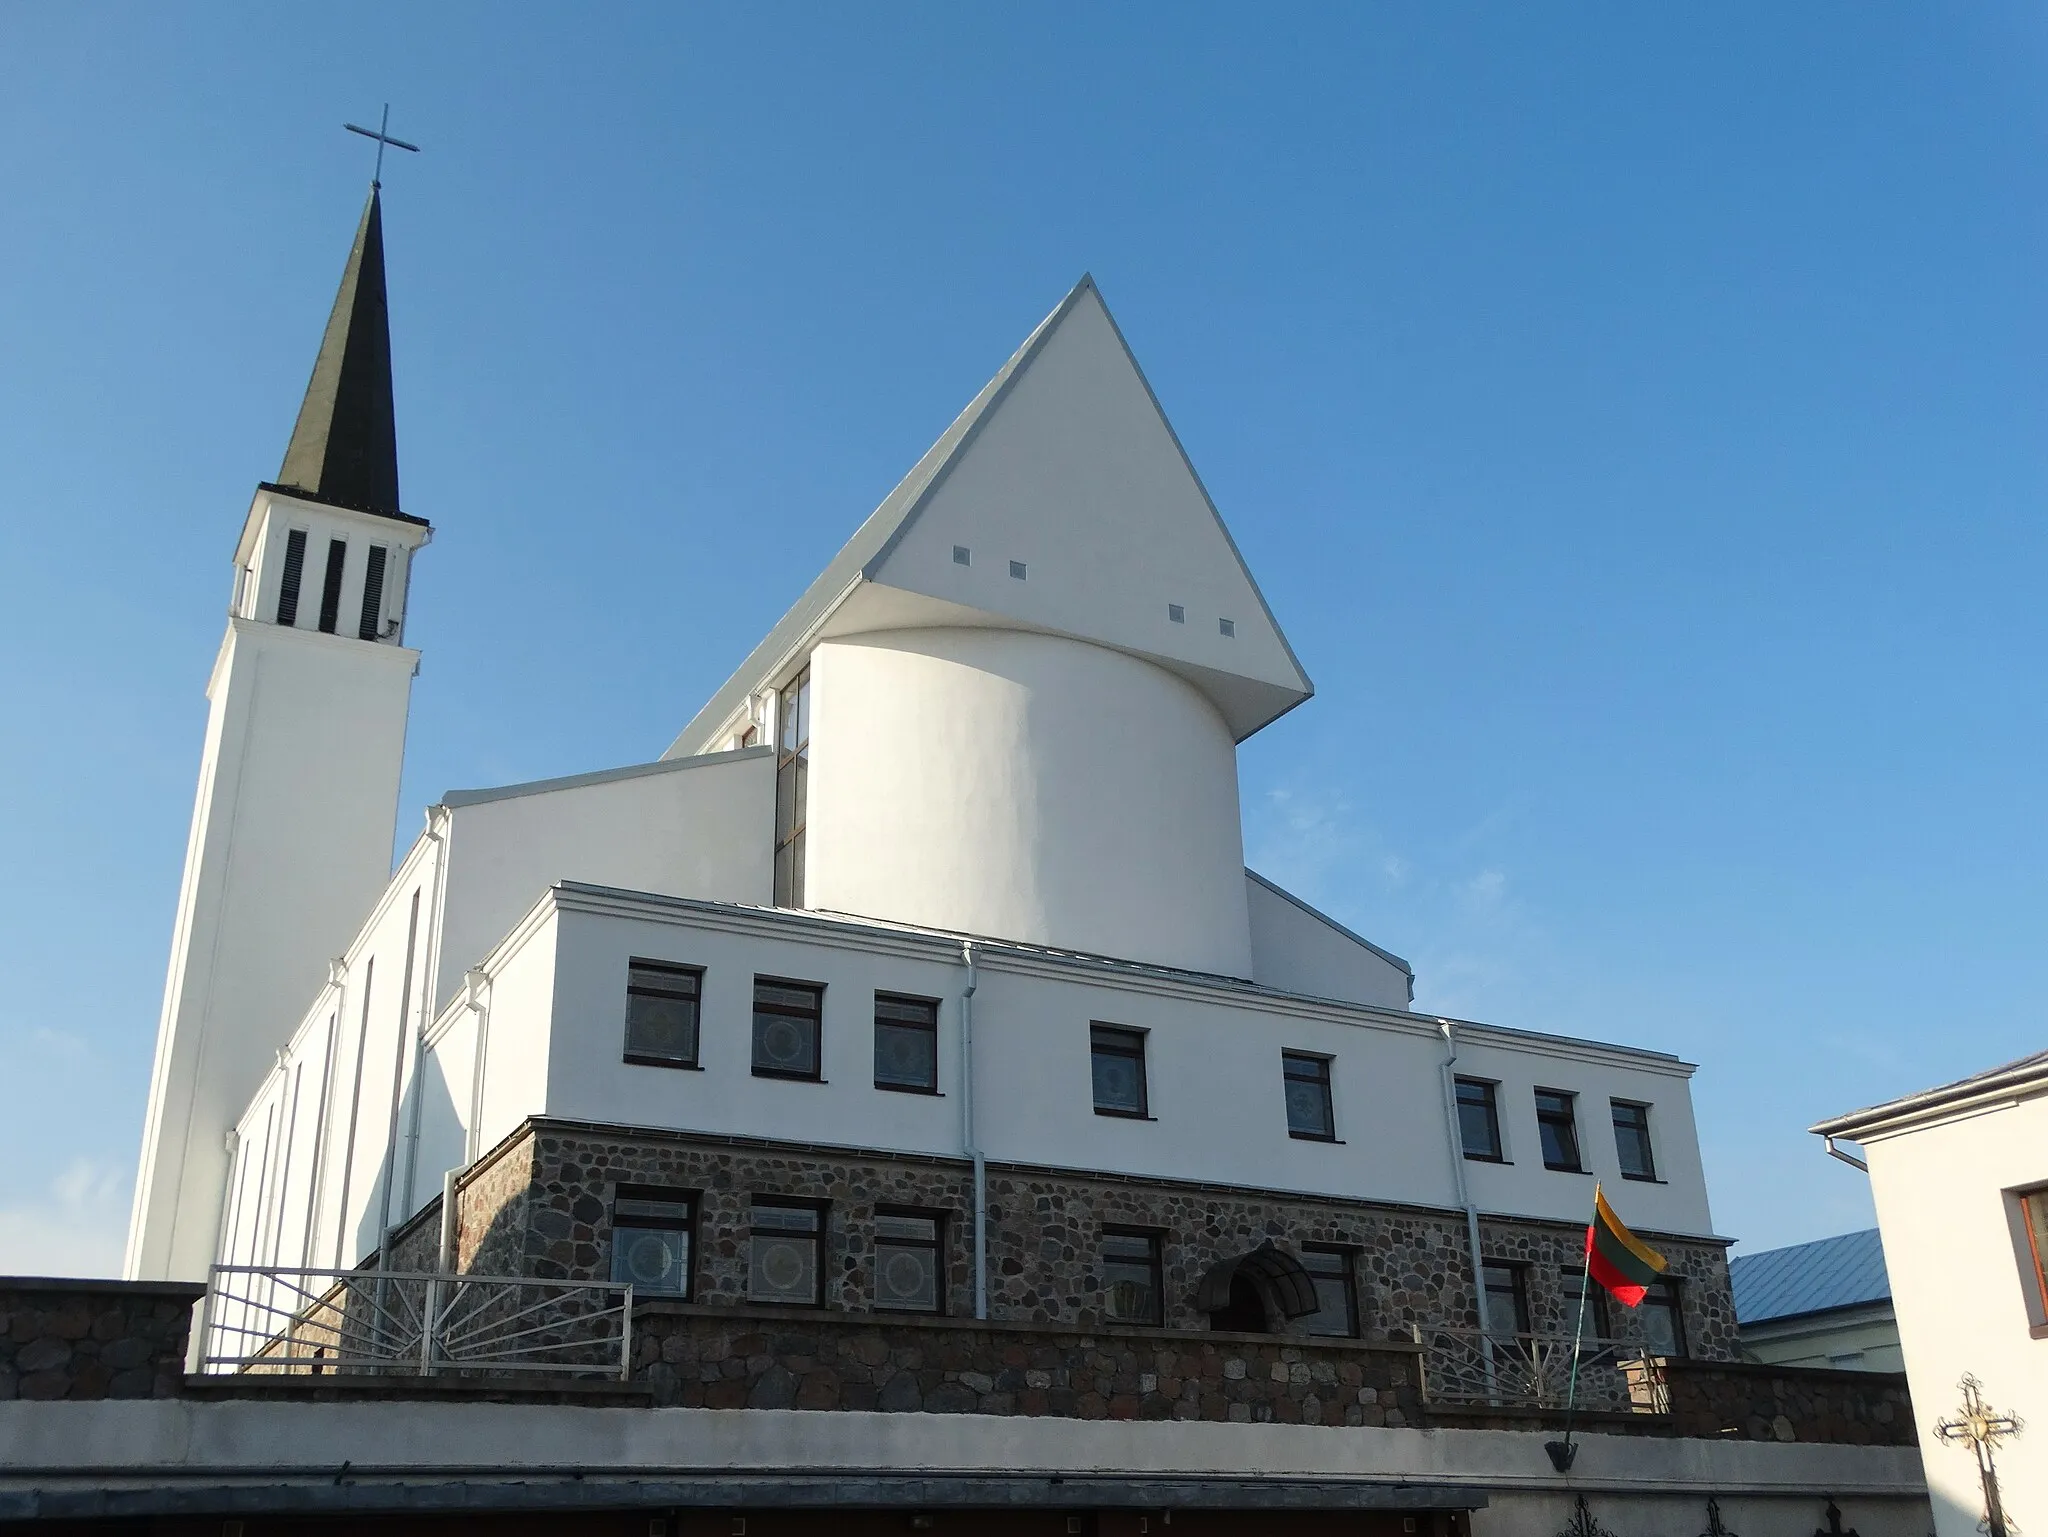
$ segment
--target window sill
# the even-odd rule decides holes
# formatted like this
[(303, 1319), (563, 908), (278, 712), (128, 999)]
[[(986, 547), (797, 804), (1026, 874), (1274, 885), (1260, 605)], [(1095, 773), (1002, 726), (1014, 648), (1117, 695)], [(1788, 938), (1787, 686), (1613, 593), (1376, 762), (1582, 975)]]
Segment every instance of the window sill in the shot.
[(1467, 1151), (1462, 1154), (1466, 1161), (1486, 1163), (1507, 1166), (1511, 1165), (1513, 1161), (1498, 1155), (1478, 1154)]
[(883, 1083), (878, 1081), (874, 1084), (875, 1090), (919, 1095), (927, 1097), (945, 1097), (943, 1091), (937, 1089), (904, 1084)]
[(756, 1067), (751, 1070), (754, 1078), (783, 1081), (823, 1084), (829, 1082), (818, 1075), (775, 1071)]
[(1550, 1164), (1546, 1163), (1544, 1168), (1551, 1172), (1559, 1172), (1590, 1176), (1592, 1171), (1582, 1167)]
[(1621, 1177), (1625, 1180), (1633, 1182), (1661, 1185), (1669, 1183), (1653, 1174), (1633, 1174), (1624, 1172)]
[(1148, 1122), (1155, 1122), (1158, 1118), (1144, 1111), (1132, 1111), (1113, 1109), (1096, 1106), (1093, 1112), (1099, 1116), (1117, 1119)]
[(1295, 1131), (1290, 1129), (1289, 1135), (1292, 1140), (1308, 1141), (1333, 1145), (1346, 1145), (1343, 1139), (1336, 1138), (1333, 1134), (1325, 1134)]
[(629, 1053), (624, 1055), (623, 1060), (627, 1065), (637, 1065), (694, 1071), (704, 1071), (700, 1063), (646, 1055), (637, 1055)]
[(2048, 1323), (2030, 1325), (2029, 1337), (2037, 1340), (2048, 1340)]

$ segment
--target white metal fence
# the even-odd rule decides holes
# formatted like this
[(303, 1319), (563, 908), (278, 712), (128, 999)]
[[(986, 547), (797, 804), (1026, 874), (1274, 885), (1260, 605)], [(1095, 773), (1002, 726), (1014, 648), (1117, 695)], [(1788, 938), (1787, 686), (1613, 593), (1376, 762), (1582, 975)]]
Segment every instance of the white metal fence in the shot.
[(475, 1375), (521, 1372), (629, 1377), (633, 1291), (630, 1285), (455, 1274), (372, 1272), (257, 1266), (214, 1266), (198, 1335), (197, 1370), (205, 1373)]
[[(1573, 1398), (1572, 1375), (1574, 1340), (1572, 1335), (1497, 1334), (1475, 1329), (1416, 1329), (1416, 1339), (1424, 1345), (1423, 1388), (1425, 1401), (1441, 1405), (1564, 1409)], [(1589, 1337), (1579, 1342), (1575, 1406), (1590, 1411), (1668, 1413), (1668, 1397), (1659, 1364), (1637, 1343)]]

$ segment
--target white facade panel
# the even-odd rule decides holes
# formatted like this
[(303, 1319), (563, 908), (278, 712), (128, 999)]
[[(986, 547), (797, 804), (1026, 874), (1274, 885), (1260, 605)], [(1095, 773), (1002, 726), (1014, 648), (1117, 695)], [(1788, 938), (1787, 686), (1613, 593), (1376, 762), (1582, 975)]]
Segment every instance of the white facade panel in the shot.
[(1393, 1008), (1406, 1008), (1411, 1002), (1413, 975), (1403, 966), (1259, 876), (1245, 872), (1252, 957), (1252, 978), (1262, 986), (1284, 991)]

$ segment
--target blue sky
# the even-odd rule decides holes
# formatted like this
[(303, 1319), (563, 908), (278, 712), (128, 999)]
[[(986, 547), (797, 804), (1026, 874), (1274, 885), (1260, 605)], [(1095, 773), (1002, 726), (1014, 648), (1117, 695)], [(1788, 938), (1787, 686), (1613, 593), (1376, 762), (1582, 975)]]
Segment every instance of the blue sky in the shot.
[(1867, 1224), (1866, 1190), (1802, 1131), (1814, 1119), (2039, 1049), (2048, 965), (2041, 669), (2048, 332), (2048, 13), (2015, 2), (1965, 6), (537, 7), (350, 4), (0, 8), (0, 123), (11, 157), (0, 262), (0, 503), (14, 576), (0, 615), (1, 796), (0, 885), (0, 1270), (105, 1269), (117, 1260), (231, 550), (253, 483), (276, 472), (365, 188), (370, 146), (339, 128), (393, 102), (393, 131), (427, 146), (385, 175), (405, 500), (439, 530), (419, 569), (410, 639), (421, 645), (400, 834), (440, 792), (651, 759), (973, 392), (1084, 270), (1093, 271), (1321, 693), (1242, 751), (1249, 859), (1416, 965), (1424, 1009), (1668, 1049), (1690, 1058), (1718, 1226), (1757, 1247)]

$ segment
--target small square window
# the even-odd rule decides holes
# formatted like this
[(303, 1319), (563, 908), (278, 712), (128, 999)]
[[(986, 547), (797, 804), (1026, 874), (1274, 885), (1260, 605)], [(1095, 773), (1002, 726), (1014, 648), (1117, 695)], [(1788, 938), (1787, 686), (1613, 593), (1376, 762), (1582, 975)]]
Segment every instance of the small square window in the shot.
[(1185, 623), (1185, 609), (1183, 605), (1170, 602), (1167, 606), (1169, 621), (1180, 625)]
[(1219, 618), (1219, 634), (1226, 638), (1234, 638), (1235, 634), (1234, 620), (1227, 618)]
[(875, 996), (874, 1082), (877, 1089), (937, 1093), (937, 1001), (877, 992)]
[(970, 565), (970, 551), (968, 546), (954, 545), (952, 549), (952, 559), (954, 564), (965, 567)]
[(1126, 1231), (1106, 1230), (1102, 1239), (1101, 1258), (1106, 1299), (1105, 1315), (1111, 1322), (1155, 1326), (1163, 1322), (1163, 1288), (1161, 1282), (1160, 1240), (1156, 1234)]
[(754, 985), (752, 1070), (755, 1076), (816, 1080), (820, 1079), (820, 1038), (823, 985), (757, 976)]
[(1014, 579), (1025, 580), (1027, 576), (1027, 567), (1025, 562), (1014, 560), (1008, 562), (1010, 576)]
[(815, 1306), (822, 1302), (822, 1274), (821, 1255), (824, 1212), (814, 1205), (756, 1198), (752, 1204), (750, 1235), (748, 1292), (749, 1300)]
[(1610, 1101), (1620, 1169), (1625, 1178), (1648, 1181), (1657, 1179), (1649, 1125), (1650, 1107), (1645, 1104), (1617, 1100)]
[(878, 1210), (875, 1219), (876, 1250), (875, 1273), (876, 1283), (875, 1306), (882, 1310), (939, 1313), (942, 1309), (941, 1264), (940, 1260), (943, 1220), (938, 1214)]
[(632, 1063), (678, 1067), (697, 1067), (702, 969), (636, 958), (629, 961), (624, 1059)]
[(690, 1294), (694, 1201), (692, 1193), (656, 1187), (617, 1186), (613, 1207), (611, 1280), (632, 1285), (639, 1294), (685, 1297)]
[(1097, 1114), (1143, 1118), (1148, 1115), (1145, 1064), (1145, 1033), (1116, 1026), (1097, 1024), (1091, 1026), (1091, 1048), (1094, 1107)]
[(1283, 1083), (1290, 1136), (1318, 1140), (1335, 1140), (1331, 1092), (1330, 1058), (1305, 1053), (1283, 1052)]
[(1538, 1088), (1535, 1097), (1542, 1155), (1545, 1167), (1552, 1170), (1583, 1173), (1575, 1116), (1575, 1096), (1569, 1092)]
[(1496, 1096), (1496, 1085), (1490, 1081), (1458, 1077), (1455, 1084), (1461, 1141), (1464, 1156), (1469, 1159), (1498, 1162), (1503, 1160)]
[(1338, 1248), (1304, 1246), (1301, 1255), (1303, 1265), (1313, 1280), (1318, 1301), (1318, 1310), (1303, 1320), (1306, 1332), (1312, 1335), (1335, 1337), (1353, 1337), (1358, 1333), (1353, 1278), (1354, 1259), (1352, 1251)]

